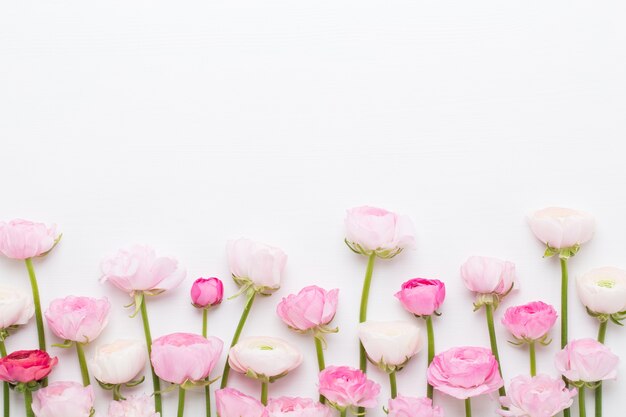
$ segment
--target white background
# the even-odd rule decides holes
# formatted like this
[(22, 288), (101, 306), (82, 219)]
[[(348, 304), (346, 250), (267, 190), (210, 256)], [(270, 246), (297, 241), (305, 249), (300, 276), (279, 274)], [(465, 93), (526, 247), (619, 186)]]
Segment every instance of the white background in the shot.
[[(621, 145), (626, 133), (626, 4), (622, 1), (389, 1), (106, 1), (5, 1), (0, 4), (0, 170), (1, 186), (0, 219), (22, 218), (59, 223), (65, 238), (49, 257), (35, 263), (45, 308), (53, 298), (71, 295), (108, 296), (112, 304), (111, 323), (96, 344), (122, 337), (143, 337), (140, 318), (128, 319), (127, 295), (98, 282), (101, 258), (132, 242), (151, 244), (162, 254), (176, 256), (188, 270), (188, 278), (175, 292), (148, 300), (154, 337), (176, 331), (200, 332), (201, 316), (190, 304), (188, 290), (197, 276), (221, 276), (229, 296), (236, 292), (225, 262), (225, 240), (245, 236), (284, 248), (289, 256), (283, 287), (276, 295), (258, 300), (243, 333), (288, 337), (307, 357), (301, 368), (270, 386), (270, 395), (316, 396), (316, 363), (312, 338), (291, 333), (273, 313), (280, 298), (309, 284), (340, 288), (339, 334), (328, 336), (327, 364), (358, 365), (355, 324), (365, 261), (343, 245), (345, 209), (366, 203), (408, 214), (416, 224), (418, 248), (375, 266), (369, 314), (370, 319), (411, 319), (393, 296), (403, 281), (416, 276), (443, 279), (449, 293), (435, 326), (438, 351), (459, 345), (489, 346), (484, 311), (472, 313), (472, 296), (460, 282), (458, 267), (471, 254), (495, 256), (516, 262), (521, 289), (509, 296), (495, 314), (498, 322), (506, 307), (540, 299), (558, 306), (560, 277), (557, 259), (542, 259), (543, 248), (526, 226), (525, 216), (532, 210), (553, 204), (587, 210), (597, 215), (597, 234), (570, 263), (572, 277), (599, 265), (626, 267), (625, 160)], [(245, 300), (237, 298), (210, 312), (210, 333), (229, 342)], [(425, 351), (398, 375), (401, 394), (425, 395)], [(527, 350), (508, 346), (505, 330), (497, 326), (505, 379), (527, 371)], [(598, 323), (586, 315), (571, 287), (571, 337), (595, 337)], [(75, 352), (52, 349), (61, 362), (50, 378), (80, 380)], [(26, 271), (21, 263), (0, 259), (0, 281), (28, 288)], [(615, 417), (625, 384), (605, 383), (605, 417)], [(33, 322), (8, 340), (9, 351), (37, 346)], [(558, 331), (554, 331), (555, 343), (539, 352), (539, 371), (555, 375), (551, 357), (557, 351)], [(606, 341), (614, 351), (624, 354), (626, 330), (610, 325)], [(493, 416), (497, 404), (485, 396), (473, 401), (476, 416)], [(462, 402), (436, 394), (448, 417), (462, 416)], [(202, 394), (188, 395), (187, 416), (202, 416)], [(231, 385), (257, 396), (258, 385), (234, 374)], [(381, 406), (388, 394), (387, 377), (372, 366), (370, 376), (382, 384)], [(166, 396), (164, 417), (175, 415), (175, 393)], [(97, 388), (99, 411), (104, 411), (110, 394)], [(14, 416), (22, 416), (21, 398), (14, 395)], [(369, 415), (384, 416), (380, 406)], [(151, 390), (149, 379), (140, 389)]]

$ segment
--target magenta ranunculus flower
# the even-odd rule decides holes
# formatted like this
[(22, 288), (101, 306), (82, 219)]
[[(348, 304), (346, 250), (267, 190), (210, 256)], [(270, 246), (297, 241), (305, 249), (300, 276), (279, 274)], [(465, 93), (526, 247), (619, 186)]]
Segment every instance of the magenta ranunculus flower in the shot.
[(218, 304), (222, 302), (224, 290), (222, 281), (214, 276), (210, 278), (198, 278), (193, 284), (191, 290), (191, 297), (193, 305), (198, 308), (205, 309)]
[(95, 395), (92, 386), (84, 387), (80, 384), (75, 382), (54, 382), (47, 387), (35, 392), (33, 398), (32, 409), (36, 417), (91, 417), (95, 399)]
[(495, 258), (478, 256), (471, 256), (461, 267), (461, 276), (466, 287), (471, 291), (481, 294), (493, 294), (503, 298), (513, 288), (516, 279), (515, 272), (515, 264), (508, 261), (503, 261)]
[(201, 381), (208, 377), (219, 359), (223, 348), (223, 342), (215, 337), (205, 338), (199, 335), (188, 333), (173, 333), (154, 340), (152, 347), (151, 360), (156, 374), (162, 379), (168, 382), (181, 385), (187, 383), (191, 384)]
[(215, 398), (218, 417), (268, 417), (268, 412), (265, 407), (261, 402), (254, 398), (244, 394), (237, 390), (232, 388), (226, 388), (215, 391)]
[(329, 291), (314, 285), (303, 288), (298, 294), (291, 294), (284, 298), (278, 305), (276, 310), (278, 315), (286, 325), (296, 331), (303, 332), (321, 330), (322, 332), (331, 331), (326, 326), (330, 323), (335, 316), (338, 302), (338, 289), (334, 289)]
[(557, 315), (556, 311), (552, 306), (537, 300), (520, 306), (509, 307), (505, 312), (502, 323), (518, 340), (522, 340), (528, 342), (545, 340), (548, 333), (557, 320)]
[(552, 417), (572, 405), (573, 399), (577, 393), (576, 389), (567, 389), (564, 382), (561, 378), (554, 378), (544, 374), (540, 374), (534, 377), (523, 375), (518, 376), (512, 379), (506, 397), (500, 397), (500, 401), (503, 407), (509, 408), (508, 410), (500, 409), (496, 411), (502, 416), (511, 417)]
[(0, 380), (12, 383), (26, 383), (34, 381), (38, 381), (49, 375), (53, 367), (59, 362), (56, 357), (50, 357), (47, 352), (39, 350), (23, 350), (16, 351), (0, 359)]
[(118, 401), (112, 401), (110, 404), (107, 417), (160, 417), (160, 414), (155, 411), (154, 405), (151, 397), (144, 394), (139, 396), (131, 396), (124, 400)]
[(398, 395), (395, 399), (389, 399), (388, 406), (388, 417), (444, 417), (443, 410), (438, 406), (433, 405), (431, 399), (425, 397), (423, 398), (415, 398)]
[(0, 222), (0, 252), (9, 258), (22, 260), (43, 255), (50, 251), (59, 240), (61, 236), (56, 230), (56, 225), (49, 226), (40, 223), (19, 219), (15, 219), (8, 222)]
[(619, 359), (609, 348), (594, 339), (588, 338), (572, 340), (567, 344), (565, 348), (556, 354), (555, 359), (555, 364), (558, 371), (569, 380), (575, 383), (592, 383), (598, 381), (607, 380), (616, 378)]
[(85, 344), (90, 342), (97, 338), (107, 324), (110, 304), (106, 298), (98, 299), (87, 297), (81, 297), (69, 296), (65, 298), (53, 300), (46, 311), (45, 316), (49, 326), (53, 333), (59, 338)]
[(434, 279), (414, 278), (402, 284), (400, 291), (395, 294), (406, 310), (417, 316), (428, 316), (437, 312), (445, 298), (445, 284), (439, 280)]
[(465, 399), (493, 392), (505, 385), (498, 371), (498, 364), (490, 349), (479, 347), (454, 347), (435, 356), (427, 371), (428, 381), (435, 389), (459, 399)]
[(270, 399), (267, 408), (270, 417), (332, 417), (333, 413), (329, 407), (322, 404), (309, 398), (289, 397), (281, 397)]
[(319, 391), (328, 401), (331, 406), (341, 411), (351, 407), (353, 408), (357, 407), (372, 408), (377, 405), (377, 400), (380, 390), (380, 385), (369, 379), (362, 371), (346, 366), (330, 366), (319, 373)]

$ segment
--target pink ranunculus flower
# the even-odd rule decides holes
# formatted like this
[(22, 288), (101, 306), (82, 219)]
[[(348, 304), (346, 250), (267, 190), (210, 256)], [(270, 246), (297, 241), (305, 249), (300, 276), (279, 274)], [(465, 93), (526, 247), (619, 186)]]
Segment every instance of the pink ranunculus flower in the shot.
[(334, 289), (329, 291), (314, 285), (303, 288), (298, 294), (291, 294), (284, 298), (278, 305), (276, 310), (278, 315), (286, 325), (297, 331), (304, 332), (311, 330), (321, 329), (326, 331), (325, 327), (332, 321), (336, 313), (338, 301), (338, 289)]
[(135, 245), (127, 249), (121, 249), (115, 254), (104, 259), (101, 264), (102, 275), (101, 282), (109, 281), (118, 288), (133, 296), (138, 292), (143, 292), (154, 295), (178, 286), (186, 276), (186, 270), (180, 267), (176, 259), (167, 257), (157, 257), (155, 252), (151, 247)]
[(276, 379), (286, 375), (289, 372), (296, 368), (302, 363), (303, 357), (299, 350), (287, 341), (279, 338), (271, 337), (244, 337), (230, 349), (228, 360), (231, 368), (237, 372), (248, 375), (255, 375), (258, 380), (273, 382)]
[(406, 310), (417, 316), (428, 316), (437, 312), (445, 298), (445, 284), (439, 280), (434, 279), (414, 278), (402, 284), (400, 291), (395, 294)]
[(0, 284), (0, 330), (7, 329), (10, 327), (26, 324), (34, 314), (34, 308), (33, 297), (29, 294), (18, 289)]
[(110, 304), (106, 298), (98, 299), (87, 297), (81, 297), (69, 296), (65, 298), (53, 300), (45, 313), (45, 316), (49, 326), (55, 335), (60, 338), (80, 343), (89, 343), (98, 337), (107, 324)]
[(181, 385), (187, 382), (194, 383), (207, 378), (215, 366), (220, 357), (224, 343), (216, 337), (205, 338), (199, 335), (188, 333), (174, 333), (155, 339), (152, 345), (151, 361), (157, 376), (168, 382)]
[(159, 417), (159, 413), (155, 412), (154, 401), (150, 396), (144, 394), (139, 396), (131, 396), (124, 400), (120, 401), (112, 401), (109, 406), (107, 417)]
[(368, 256), (373, 253), (382, 258), (391, 258), (406, 248), (411, 248), (415, 246), (415, 234), (413, 224), (409, 218), (380, 208), (363, 206), (349, 209), (345, 220), (346, 230), (346, 242), (353, 251)]
[(226, 388), (215, 391), (215, 398), (218, 417), (269, 417), (268, 412), (265, 407), (261, 402), (254, 398), (244, 394), (237, 390), (232, 388)]
[(572, 340), (566, 345), (564, 349), (557, 353), (555, 357), (555, 364), (558, 371), (569, 380), (573, 382), (582, 382), (591, 383), (597, 381), (607, 380), (616, 378), (619, 359), (609, 348), (594, 339), (588, 338)]
[(59, 362), (56, 357), (50, 357), (47, 352), (40, 350), (23, 350), (16, 351), (0, 359), (0, 380), (12, 383), (26, 383), (34, 381), (38, 381), (49, 375), (53, 367)]
[(508, 410), (500, 409), (496, 411), (502, 416), (511, 417), (553, 417), (563, 410), (571, 406), (577, 393), (576, 389), (567, 389), (564, 382), (561, 378), (553, 378), (544, 374), (540, 374), (534, 377), (523, 375), (518, 376), (512, 379), (506, 397), (500, 397), (500, 401), (503, 407), (509, 408)]
[(36, 417), (90, 417), (94, 406), (95, 396), (92, 386), (83, 387), (83, 385), (75, 382), (53, 382), (47, 387), (35, 392), (33, 396), (32, 409)]
[(0, 222), (0, 252), (9, 258), (22, 260), (43, 255), (50, 251), (59, 240), (61, 236), (56, 230), (56, 225), (49, 226), (39, 223), (20, 219), (16, 219), (9, 222)]
[(469, 290), (481, 294), (492, 294), (500, 298), (509, 293), (512, 289), (516, 281), (515, 268), (515, 264), (511, 262), (489, 257), (475, 256), (471, 256), (461, 267), (461, 276), (464, 283)]
[(427, 371), (428, 382), (437, 390), (459, 399), (464, 399), (493, 392), (502, 387), (504, 383), (499, 373), (498, 364), (490, 349), (479, 347), (454, 347), (435, 356)]
[(147, 353), (145, 343), (137, 340), (117, 340), (116, 342), (98, 346), (90, 363), (90, 368), (93, 375), (99, 382), (106, 384), (111, 384), (116, 385), (129, 383), (139, 375), (146, 365)]
[(520, 306), (509, 307), (505, 312), (502, 323), (517, 339), (529, 342), (545, 339), (549, 331), (555, 323), (557, 319), (557, 314), (555, 310), (552, 306), (537, 300)]
[(270, 294), (280, 288), (281, 280), (284, 268), (287, 260), (287, 256), (281, 249), (243, 238), (232, 240), (227, 243), (227, 250), (229, 267), (233, 277), (239, 286), (248, 286), (259, 292), (266, 294)]
[(276, 398), (270, 399), (267, 408), (270, 417), (332, 417), (333, 413), (329, 407), (309, 398), (289, 397), (280, 397)]
[(427, 398), (415, 398), (398, 395), (395, 399), (389, 399), (388, 406), (388, 417), (444, 417), (443, 410), (438, 406), (433, 405), (431, 399)]
[(209, 278), (198, 278), (193, 284), (191, 290), (191, 297), (193, 305), (198, 308), (205, 309), (218, 304), (222, 302), (224, 290), (222, 281), (214, 277)]
[(578, 277), (576, 281), (578, 295), (581, 301), (590, 312), (595, 315), (617, 315), (616, 320), (625, 314), (621, 313), (626, 311), (626, 271), (613, 267), (600, 267), (592, 270)]
[(372, 408), (377, 405), (377, 400), (380, 390), (380, 385), (369, 379), (362, 371), (346, 366), (330, 366), (319, 372), (319, 392), (328, 400), (330, 405), (340, 410), (357, 407)]
[(362, 345), (365, 350), (370, 361), (383, 370), (389, 373), (401, 370), (408, 362), (412, 357), (418, 353), (422, 346), (419, 326), (412, 321), (399, 320), (395, 321), (380, 322), (376, 321), (367, 321), (363, 322), (358, 325), (358, 336)]
[(591, 214), (581, 211), (566, 208), (554, 207), (549, 207), (535, 212), (530, 215), (528, 219), (531, 229), (537, 238), (544, 243), (550, 248), (559, 249), (571, 248), (587, 242), (592, 238), (595, 228), (595, 219)]

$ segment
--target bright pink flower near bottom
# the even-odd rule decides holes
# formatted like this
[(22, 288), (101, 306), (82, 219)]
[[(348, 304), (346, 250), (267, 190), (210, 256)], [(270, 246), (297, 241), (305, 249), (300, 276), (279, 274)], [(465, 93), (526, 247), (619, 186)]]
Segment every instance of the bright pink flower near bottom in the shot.
[(501, 404), (510, 410), (496, 410), (501, 416), (510, 417), (553, 417), (561, 411), (571, 406), (577, 393), (576, 389), (568, 390), (561, 378), (553, 378), (543, 373), (532, 378), (526, 375), (521, 375), (514, 378), (512, 380), (506, 397), (500, 397)]
[(434, 406), (431, 399), (427, 398), (419, 398), (407, 397), (399, 395), (394, 399), (390, 399), (388, 403), (388, 417), (444, 417), (443, 410), (438, 406)]

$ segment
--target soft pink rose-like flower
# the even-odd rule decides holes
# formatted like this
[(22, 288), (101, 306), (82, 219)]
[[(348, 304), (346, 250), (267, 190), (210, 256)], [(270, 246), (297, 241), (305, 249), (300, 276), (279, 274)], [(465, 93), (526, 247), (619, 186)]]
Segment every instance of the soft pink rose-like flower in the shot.
[(228, 261), (231, 273), (238, 285), (248, 285), (263, 293), (270, 293), (280, 288), (282, 274), (287, 260), (287, 256), (281, 249), (247, 239), (241, 238), (240, 239), (229, 241), (227, 244)]
[(265, 407), (261, 402), (254, 398), (244, 394), (237, 390), (232, 388), (226, 388), (215, 391), (215, 398), (218, 417), (269, 417), (268, 412)]
[(267, 408), (270, 417), (332, 417), (333, 413), (330, 408), (318, 402), (308, 398), (290, 397), (280, 397), (278, 398), (270, 399)]
[(455, 347), (435, 356), (427, 371), (428, 381), (435, 389), (459, 399), (464, 399), (496, 391), (505, 384), (499, 374), (498, 364), (490, 349), (479, 347)]
[(371, 362), (377, 364), (378, 367), (389, 373), (401, 370), (412, 357), (418, 353), (421, 347), (420, 327), (413, 321), (400, 320), (387, 322), (369, 321), (359, 323), (358, 328), (358, 336)]
[(36, 417), (90, 417), (95, 399), (95, 395), (92, 386), (85, 387), (81, 384), (74, 382), (54, 382), (47, 387), (35, 392), (33, 396), (32, 409)]
[(149, 396), (144, 394), (139, 396), (129, 396), (126, 400), (118, 401), (112, 401), (110, 404), (107, 417), (159, 417), (159, 413), (155, 412), (154, 403), (153, 399)]
[(335, 407), (341, 410), (350, 407), (359, 407), (372, 408), (377, 405), (377, 400), (380, 390), (380, 385), (368, 379), (362, 371), (346, 366), (330, 366), (319, 373), (319, 392)]
[(388, 406), (388, 417), (444, 417), (443, 410), (438, 406), (434, 406), (431, 399), (427, 398), (415, 398), (398, 395), (395, 399), (389, 399)]
[(494, 258), (478, 256), (471, 256), (461, 267), (461, 277), (467, 288), (471, 291), (481, 294), (495, 294), (502, 296), (508, 293), (512, 288), (516, 280), (515, 273), (515, 264), (508, 261), (504, 261)]
[(90, 368), (93, 375), (98, 381), (107, 384), (124, 384), (130, 382), (138, 376), (145, 366), (147, 355), (145, 343), (137, 340), (117, 340), (116, 342), (98, 346), (90, 363)]
[(573, 382), (592, 382), (612, 379), (616, 379), (619, 359), (616, 355), (611, 352), (609, 348), (594, 339), (588, 338), (583, 339), (572, 340), (566, 345), (564, 349), (557, 353), (555, 357), (555, 364), (558, 371), (569, 380)]
[(0, 285), (0, 329), (6, 329), (12, 326), (22, 325), (27, 323), (34, 314), (34, 306), (33, 299), (31, 295), (16, 288)]
[(414, 278), (402, 284), (400, 291), (395, 294), (402, 304), (405, 309), (415, 315), (420, 316), (428, 316), (433, 314), (439, 309), (445, 298), (445, 284), (439, 280), (434, 279)]
[(20, 350), (12, 353), (3, 358), (0, 358), (0, 380), (12, 383), (27, 383), (33, 381), (38, 381), (48, 376), (52, 369), (59, 361), (56, 357), (51, 358), (46, 352), (39, 350)]
[(415, 244), (415, 234), (413, 224), (407, 216), (402, 216), (384, 209), (366, 206), (349, 209), (345, 220), (346, 230), (346, 242), (352, 250), (368, 256), (374, 251), (378, 257), (388, 258), (394, 256), (405, 248), (413, 248)]
[(561, 378), (553, 378), (544, 374), (540, 374), (534, 377), (523, 375), (518, 376), (512, 379), (506, 397), (500, 397), (500, 401), (503, 407), (507, 407), (508, 410), (499, 409), (497, 411), (500, 415), (508, 417), (553, 417), (561, 411), (571, 406), (577, 393), (576, 389), (567, 389), (564, 382)]
[(298, 331), (305, 332), (309, 330), (323, 327), (329, 324), (335, 316), (338, 302), (338, 288), (329, 291), (314, 285), (305, 287), (297, 294), (291, 294), (284, 298), (278, 305), (276, 311), (281, 320), (291, 328)]
[(600, 267), (592, 270), (578, 277), (576, 281), (578, 295), (582, 303), (593, 313), (611, 315), (626, 312), (626, 271), (613, 267)]
[(101, 282), (109, 281), (118, 288), (132, 295), (139, 291), (156, 294), (177, 287), (187, 275), (185, 269), (180, 267), (176, 259), (167, 257), (157, 257), (155, 252), (151, 247), (135, 245), (127, 249), (120, 249), (115, 255), (105, 258), (101, 264), (102, 275)]
[(168, 382), (181, 385), (188, 381), (193, 383), (207, 378), (215, 366), (220, 357), (224, 343), (216, 337), (205, 338), (199, 335), (187, 333), (173, 333), (154, 340), (152, 347), (151, 360), (156, 374), (162, 379)]
[(106, 298), (98, 299), (87, 297), (81, 297), (69, 296), (65, 298), (53, 300), (45, 313), (45, 316), (49, 326), (55, 335), (62, 339), (83, 343), (89, 343), (98, 337), (108, 322), (108, 316), (110, 307), (110, 303)]
[(557, 314), (555, 310), (552, 306), (540, 301), (528, 303), (520, 306), (509, 307), (505, 312), (502, 323), (517, 339), (529, 341), (539, 340), (544, 338), (555, 323), (557, 319)]
[(242, 339), (230, 349), (228, 360), (231, 368), (237, 372), (249, 375), (251, 370), (259, 379), (272, 381), (285, 375), (292, 370), (298, 367), (302, 363), (303, 357), (297, 348), (285, 340), (273, 337), (246, 337)]
[(9, 258), (22, 260), (43, 255), (52, 249), (60, 237), (55, 225), (49, 227), (44, 224), (20, 219), (16, 219), (9, 222), (0, 222), (0, 252)]
[(222, 281), (214, 277), (209, 278), (198, 278), (193, 284), (191, 290), (191, 295), (192, 303), (195, 307), (204, 309), (221, 303), (222, 302), (224, 290)]
[(553, 207), (549, 207), (535, 212), (530, 215), (528, 220), (532, 231), (538, 239), (550, 247), (558, 249), (568, 248), (585, 243), (591, 239), (593, 235), (595, 227), (595, 219), (591, 214), (584, 212), (567, 208)]

